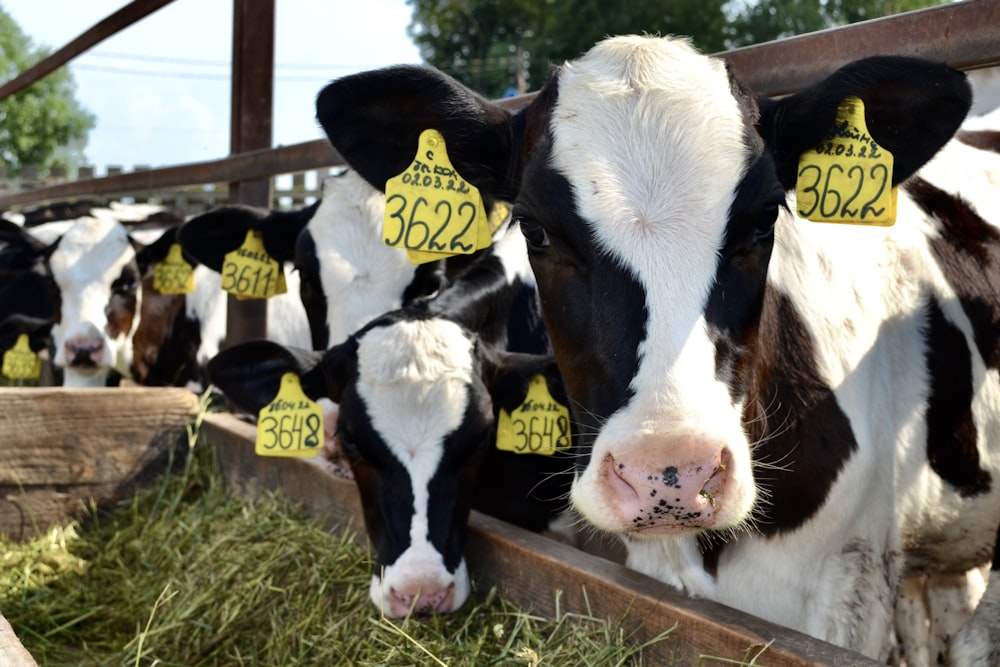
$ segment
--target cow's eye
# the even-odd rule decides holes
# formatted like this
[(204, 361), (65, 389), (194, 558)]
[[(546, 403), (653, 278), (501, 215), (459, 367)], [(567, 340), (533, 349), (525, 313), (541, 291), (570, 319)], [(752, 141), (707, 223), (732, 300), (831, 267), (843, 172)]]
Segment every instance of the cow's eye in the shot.
[(550, 247), (550, 240), (546, 231), (542, 226), (532, 219), (525, 217), (518, 217), (517, 220), (520, 226), (521, 231), (530, 247), (536, 249), (543, 249)]
[(772, 233), (778, 216), (780, 205), (773, 202), (765, 205), (761, 210), (756, 222), (755, 237), (758, 239), (764, 238)]

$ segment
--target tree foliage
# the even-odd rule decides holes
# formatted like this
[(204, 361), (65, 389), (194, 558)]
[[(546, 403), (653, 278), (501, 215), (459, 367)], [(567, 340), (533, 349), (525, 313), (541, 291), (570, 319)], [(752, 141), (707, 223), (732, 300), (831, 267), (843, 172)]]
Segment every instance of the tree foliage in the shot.
[[(0, 164), (5, 165), (11, 174), (18, 174), (24, 165), (35, 165), (43, 169), (51, 166), (57, 161), (57, 155), (67, 156), (67, 148), (82, 147), (95, 123), (94, 117), (75, 100), (75, 84), (69, 69), (61, 68), (37, 82), (0, 102)], [(50, 54), (46, 49), (34, 47), (31, 41), (7, 13), (0, 6), (0, 81), (10, 80)]]
[(631, 33), (690, 35), (697, 48), (709, 53), (936, 4), (941, 0), (406, 0), (414, 8), (409, 32), (425, 61), (489, 97), (499, 97), (512, 87), (522, 92), (542, 86), (549, 64), (576, 57), (607, 35)]

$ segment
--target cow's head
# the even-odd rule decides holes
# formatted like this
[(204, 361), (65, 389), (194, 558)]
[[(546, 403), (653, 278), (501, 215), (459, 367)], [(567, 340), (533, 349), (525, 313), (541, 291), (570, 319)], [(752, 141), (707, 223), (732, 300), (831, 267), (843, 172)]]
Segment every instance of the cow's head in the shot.
[(39, 243), (26, 231), (5, 227), (0, 235), (6, 242), (20, 234), (19, 248), (34, 251), (39, 261), (46, 262), (54, 287), (51, 291), (51, 303), (56, 322), (52, 329), (55, 348), (54, 366), (64, 368), (64, 385), (69, 386), (103, 386), (113, 370), (127, 376), (131, 355), (130, 339), (138, 320), (137, 314), (140, 298), (139, 286), (141, 270), (136, 261), (136, 243), (118, 220), (110, 215), (95, 213), (94, 217), (84, 217), (69, 224), (64, 234), (51, 244)]
[(936, 64), (896, 57), (866, 59), (847, 66), (813, 87), (777, 101), (760, 100), (733, 79), (722, 61), (699, 54), (683, 39), (629, 36), (608, 39), (553, 73), (531, 104), (513, 115), (430, 68), (398, 67), (355, 75), (332, 83), (318, 96), (318, 116), (336, 148), (368, 181), (379, 187), (407, 166), (424, 128), (440, 130), (457, 171), (483, 191), (515, 202), (514, 214), (528, 242), (546, 323), (589, 458), (583, 460), (571, 493), (575, 506), (599, 528), (636, 537), (735, 528), (749, 520), (759, 497), (753, 452), (765, 434), (755, 432), (750, 404), (760, 398), (753, 383), (768, 381), (753, 352), (770, 344), (758, 338), (776, 224), (801, 224), (786, 213), (786, 191), (793, 187), (800, 153), (816, 145), (833, 125), (838, 103), (851, 94), (865, 101), (868, 128), (876, 140), (895, 155), (894, 185), (909, 176), (953, 134), (968, 108), (969, 93), (962, 74)]
[(270, 342), (256, 341), (224, 350), (208, 364), (210, 378), (236, 405), (255, 413), (276, 395), (281, 376), (289, 370), (300, 374), (304, 391), (313, 398), (327, 397), (339, 405), (335, 430), (350, 463), (361, 496), (366, 527), (377, 555), (369, 594), (375, 605), (392, 618), (413, 612), (446, 613), (461, 607), (471, 588), (462, 552), (476, 479), (483, 457), (494, 441), (495, 417), (501, 407), (512, 412), (524, 399), (532, 375), (542, 372), (559, 391), (558, 374), (551, 357), (496, 352), (457, 322), (431, 314), (420, 302), (378, 318), (346, 341), (324, 353), (293, 352)]

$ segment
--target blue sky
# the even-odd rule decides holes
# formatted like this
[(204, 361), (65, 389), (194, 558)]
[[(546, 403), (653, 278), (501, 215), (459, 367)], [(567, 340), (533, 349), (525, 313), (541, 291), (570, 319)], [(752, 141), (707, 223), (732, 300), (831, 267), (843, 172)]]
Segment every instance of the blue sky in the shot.
[[(135, 165), (164, 166), (215, 159), (228, 155), (229, 141), (232, 0), (177, 0), (77, 57), (71, 66), (77, 85), (77, 100), (98, 118), (84, 154), (102, 176), (109, 164), (131, 170)], [(315, 95), (329, 80), (359, 71), (392, 64), (420, 62), (418, 51), (406, 33), (412, 9), (403, 0), (276, 0), (274, 123), (273, 145), (287, 145), (324, 137), (314, 119)], [(127, 4), (128, 0), (0, 0), (0, 4), (35, 44), (57, 49)]]

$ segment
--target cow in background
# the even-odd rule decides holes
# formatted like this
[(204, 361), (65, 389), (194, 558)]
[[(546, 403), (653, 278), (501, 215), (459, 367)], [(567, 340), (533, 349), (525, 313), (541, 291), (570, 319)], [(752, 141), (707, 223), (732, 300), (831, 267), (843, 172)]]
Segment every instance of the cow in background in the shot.
[[(528, 242), (546, 322), (584, 447), (572, 491), (573, 504), (590, 523), (625, 540), (630, 566), (678, 587), (880, 659), (886, 657), (900, 579), (925, 573), (961, 573), (993, 559), (990, 582), (973, 618), (951, 642), (950, 659), (954, 665), (1000, 665), (1000, 555), (995, 548), (1000, 524), (1000, 232), (999, 155), (951, 139), (969, 108), (970, 91), (961, 72), (915, 59), (883, 57), (857, 61), (802, 92), (777, 100), (759, 98), (735, 80), (722, 61), (699, 54), (683, 39), (627, 36), (608, 39), (553, 73), (532, 104), (513, 114), (429, 68), (399, 67), (348, 76), (329, 85), (318, 98), (319, 117), (338, 152), (376, 188), (407, 166), (419, 133), (431, 126), (444, 135), (455, 168), (482, 191), (515, 202), (514, 214)], [(899, 187), (896, 225), (863, 229), (800, 220), (793, 193), (800, 154), (820, 144), (833, 127), (838, 106), (849, 95), (863, 99), (870, 136), (896, 157), (890, 185)]]
[[(93, 209), (91, 215), (66, 223), (49, 223), (60, 227), (58, 235), (48, 243), (37, 240), (33, 232), (8, 223), (0, 229), (0, 239), (44, 263), (54, 285), (51, 302), (56, 321), (52, 331), (55, 348), (53, 363), (63, 371), (64, 386), (89, 387), (116, 384), (120, 377), (133, 378), (134, 342), (139, 341), (140, 374), (136, 379), (143, 384), (191, 385), (191, 389), (200, 389), (201, 366), (216, 353), (225, 333), (226, 297), (217, 274), (195, 266), (195, 292), (181, 297), (159, 295), (150, 289), (148, 273), (157, 254), (143, 251), (146, 246), (130, 233), (111, 209)], [(279, 341), (295, 345), (308, 345), (308, 331), (294, 276), (288, 276), (293, 296), (273, 299), (271, 333)], [(181, 366), (168, 367), (162, 362), (147, 363), (152, 357), (169, 356), (178, 348), (190, 346), (188, 339), (171, 338), (177, 326), (198, 337), (194, 363), (186, 354)], [(143, 231), (148, 239), (174, 234), (174, 228)], [(143, 373), (153, 366), (157, 367), (149, 377)]]

